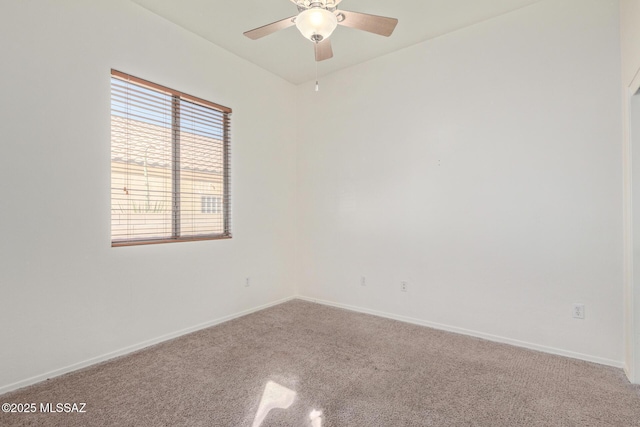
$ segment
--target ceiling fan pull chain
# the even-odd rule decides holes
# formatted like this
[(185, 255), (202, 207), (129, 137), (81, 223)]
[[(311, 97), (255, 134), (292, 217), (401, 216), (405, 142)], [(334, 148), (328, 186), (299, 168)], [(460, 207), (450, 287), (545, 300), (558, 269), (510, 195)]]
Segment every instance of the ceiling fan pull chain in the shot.
[[(315, 66), (316, 78), (315, 91), (318, 92), (319, 90), (318, 73), (318, 61), (315, 61)], [(317, 42), (316, 43), (317, 45)]]

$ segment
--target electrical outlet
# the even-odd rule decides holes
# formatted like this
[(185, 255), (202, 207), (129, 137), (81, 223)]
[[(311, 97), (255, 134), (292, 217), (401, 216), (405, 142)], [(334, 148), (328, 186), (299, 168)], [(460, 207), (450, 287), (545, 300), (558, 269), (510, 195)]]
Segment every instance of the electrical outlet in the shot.
[(360, 285), (362, 286), (366, 286), (366, 278), (365, 276), (361, 276), (360, 281)]
[(408, 292), (408, 282), (403, 281), (400, 285), (400, 290), (403, 292)]
[(577, 304), (573, 304), (573, 318), (582, 319), (586, 318), (585, 317), (585, 305), (576, 303)]
[(251, 281), (250, 277), (246, 277), (245, 282), (245, 287), (249, 287), (251, 285)]

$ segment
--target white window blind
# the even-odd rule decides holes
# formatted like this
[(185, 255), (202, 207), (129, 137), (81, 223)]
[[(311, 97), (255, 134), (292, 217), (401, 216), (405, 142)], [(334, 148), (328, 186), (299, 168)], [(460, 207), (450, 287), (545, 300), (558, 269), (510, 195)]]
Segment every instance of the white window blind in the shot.
[(112, 69), (111, 86), (111, 228), (112, 246), (118, 246), (227, 238), (231, 238), (230, 181), (230, 109), (117, 71)]

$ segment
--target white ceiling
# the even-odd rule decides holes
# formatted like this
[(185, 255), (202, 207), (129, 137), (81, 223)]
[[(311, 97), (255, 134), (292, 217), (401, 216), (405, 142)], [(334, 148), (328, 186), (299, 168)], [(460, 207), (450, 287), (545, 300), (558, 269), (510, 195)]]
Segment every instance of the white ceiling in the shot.
[[(299, 84), (315, 78), (315, 64), (312, 43), (301, 36), (295, 26), (254, 41), (243, 36), (243, 32), (297, 14), (296, 6), (288, 0), (131, 0), (143, 7), (257, 65), (295, 84)], [(331, 37), (334, 57), (318, 64), (318, 72), (320, 76), (403, 48), (417, 43), (535, 3), (542, 0), (411, 0), (399, 1), (377, 0), (343, 0), (340, 9), (398, 18), (399, 22), (393, 35), (388, 38), (340, 26), (335, 31)]]

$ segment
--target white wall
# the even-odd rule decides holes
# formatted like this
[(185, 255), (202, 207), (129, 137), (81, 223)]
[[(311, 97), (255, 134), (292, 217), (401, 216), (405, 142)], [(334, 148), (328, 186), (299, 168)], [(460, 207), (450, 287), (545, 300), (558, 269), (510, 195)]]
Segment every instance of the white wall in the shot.
[[(640, 86), (640, 0), (620, 0), (621, 59), (622, 67), (623, 123), (624, 214), (625, 304), (625, 369), (631, 381), (640, 384), (640, 280), (634, 278), (634, 272), (640, 272), (640, 210), (638, 206), (640, 200), (637, 196), (640, 189), (639, 155), (640, 139), (640, 96), (634, 95)], [(636, 146), (635, 152), (631, 149)], [(632, 165), (636, 164), (635, 171)]]
[[(0, 161), (1, 236), (0, 249), (0, 393), (133, 346), (288, 297), (295, 293), (291, 276), (295, 255), (295, 129), (286, 125), (295, 114), (294, 86), (125, 0), (3, 1), (0, 5), (0, 56), (2, 60), (0, 86), (0, 125), (3, 151)], [(233, 240), (117, 248), (110, 248), (110, 68), (114, 68), (233, 108), (232, 153)], [(252, 277), (252, 286), (244, 288), (245, 276)]]
[(638, 24), (640, 21), (640, 1), (636, 0), (620, 0), (620, 24), (622, 61), (622, 79), (624, 84), (628, 86), (637, 74), (640, 67), (640, 27)]
[[(623, 349), (622, 178), (621, 161), (620, 64), (618, 2), (614, 0), (547, 0), (529, 7), (324, 77), (316, 94), (309, 83), (299, 88), (299, 109), (311, 112), (301, 123), (298, 153), (299, 251), (298, 293), (302, 296), (411, 319), (419, 322), (622, 367)], [(572, 303), (586, 303), (586, 320), (572, 319)], [(399, 281), (409, 281), (409, 293), (399, 292)], [(367, 286), (360, 286), (360, 276), (366, 276)]]

